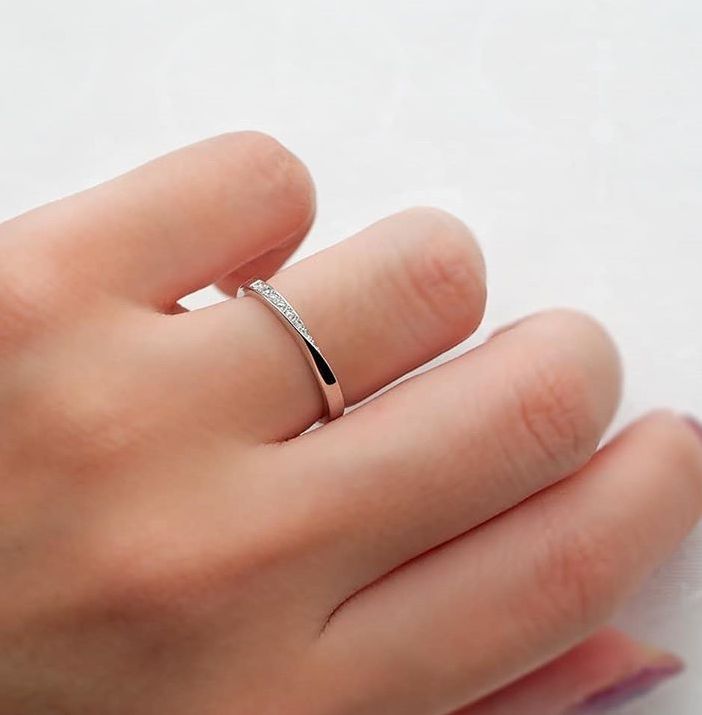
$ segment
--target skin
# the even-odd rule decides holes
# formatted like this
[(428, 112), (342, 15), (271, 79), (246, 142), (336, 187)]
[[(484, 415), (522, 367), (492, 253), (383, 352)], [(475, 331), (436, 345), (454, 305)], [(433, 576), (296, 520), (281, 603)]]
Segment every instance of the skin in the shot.
[(320, 392), (295, 343), (264, 306), (247, 297), (189, 313), (176, 306), (181, 297), (214, 281), (230, 292), (246, 277), (269, 277), (297, 308), (337, 372), (348, 404), (356, 403), (472, 334), (482, 318), (486, 295), (484, 266), (477, 243), (462, 222), (438, 209), (412, 209), (379, 221), (348, 240), (276, 274), (304, 236), (314, 216), (314, 193), (308, 172), (298, 159), (265, 134), (225, 135), (172, 153), (96, 188), (0, 224), (0, 390), (5, 418), (0, 436), (3, 487), (0, 497), (0, 712), (21, 715), (146, 714), (428, 715), (562, 712), (601, 689), (669, 657), (602, 627), (616, 608), (677, 545), (699, 518), (702, 507), (702, 443), (686, 421), (667, 410), (645, 416), (600, 451), (596, 450), (619, 401), (620, 369), (615, 347), (601, 327), (587, 316), (561, 309), (527, 317), (461, 357), (392, 388), (341, 419), (303, 434), (323, 413)]

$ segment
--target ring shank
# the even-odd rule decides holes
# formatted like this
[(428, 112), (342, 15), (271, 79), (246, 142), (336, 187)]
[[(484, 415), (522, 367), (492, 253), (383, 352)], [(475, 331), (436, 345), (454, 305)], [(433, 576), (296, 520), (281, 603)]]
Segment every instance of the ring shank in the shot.
[(271, 285), (260, 279), (254, 279), (242, 285), (240, 290), (246, 295), (253, 297), (268, 308), (279, 320), (295, 339), (310, 366), (324, 398), (326, 413), (321, 421), (325, 422), (333, 420), (341, 416), (345, 408), (345, 402), (342, 391), (337, 378), (333, 370), (297, 312), (287, 300)]

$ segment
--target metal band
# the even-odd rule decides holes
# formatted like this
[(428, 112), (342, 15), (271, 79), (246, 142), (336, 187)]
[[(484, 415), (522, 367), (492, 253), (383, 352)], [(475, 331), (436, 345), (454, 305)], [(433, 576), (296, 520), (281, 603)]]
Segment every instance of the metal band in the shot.
[(312, 370), (323, 394), (327, 411), (324, 421), (329, 421), (335, 419), (343, 414), (345, 406), (343, 394), (334, 372), (297, 312), (288, 301), (274, 288), (263, 280), (254, 279), (241, 286), (243, 293), (257, 299), (264, 305), (273, 311), (274, 315), (279, 319), (296, 339)]

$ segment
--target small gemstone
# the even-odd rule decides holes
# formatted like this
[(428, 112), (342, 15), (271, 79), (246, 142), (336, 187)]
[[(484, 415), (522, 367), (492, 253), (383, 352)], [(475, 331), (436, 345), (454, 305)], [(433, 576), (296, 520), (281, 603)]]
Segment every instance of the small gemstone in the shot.
[(250, 284), (250, 288), (261, 295), (283, 315), (287, 318), (298, 331), (303, 338), (316, 347), (316, 343), (312, 337), (301, 319), (294, 309), (281, 294), (276, 291), (271, 285), (262, 280), (258, 279)]

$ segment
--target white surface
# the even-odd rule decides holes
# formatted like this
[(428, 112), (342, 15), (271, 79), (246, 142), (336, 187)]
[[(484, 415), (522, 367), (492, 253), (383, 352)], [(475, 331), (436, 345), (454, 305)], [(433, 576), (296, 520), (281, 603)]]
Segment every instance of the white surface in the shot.
[[(500, 322), (548, 305), (565, 304), (589, 310), (606, 323), (619, 340), (627, 369), (626, 397), (617, 425), (652, 406), (663, 404), (702, 414), (702, 249), (700, 233), (702, 5), (694, 0), (482, 1), (387, 2), (191, 1), (103, 3), (75, 0), (56, 3), (0, 0), (0, 218), (99, 181), (170, 148), (225, 130), (256, 127), (275, 134), (306, 160), (319, 184), (319, 216), (304, 253), (320, 249), (388, 212), (417, 203), (439, 204), (463, 217), (481, 238), (488, 261), (491, 293), (486, 323), (478, 337)], [(639, 633), (676, 648), (691, 664), (687, 678), (627, 712), (638, 714), (698, 715), (702, 694), (702, 537), (697, 537), (621, 618)]]

